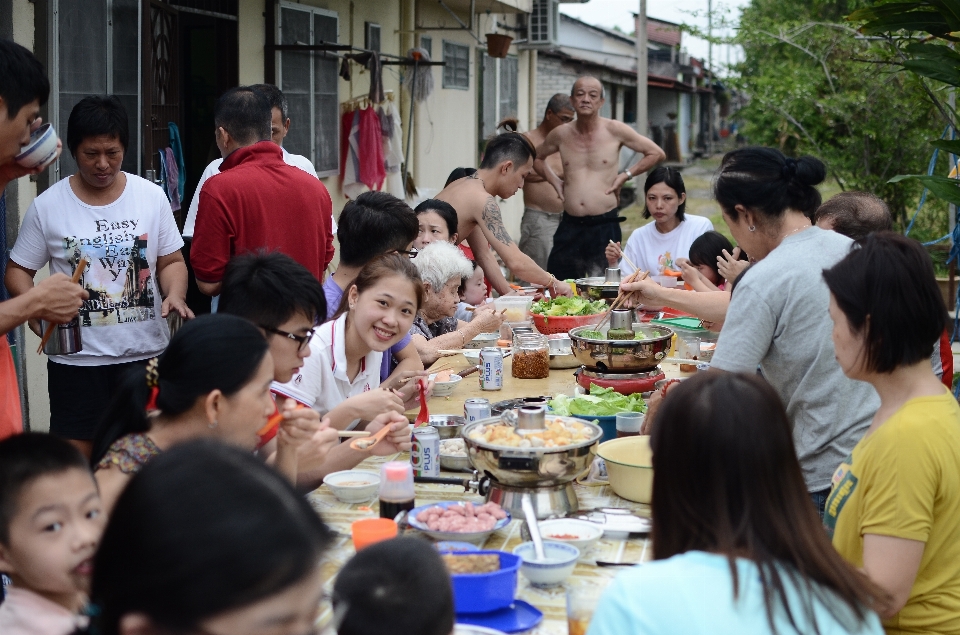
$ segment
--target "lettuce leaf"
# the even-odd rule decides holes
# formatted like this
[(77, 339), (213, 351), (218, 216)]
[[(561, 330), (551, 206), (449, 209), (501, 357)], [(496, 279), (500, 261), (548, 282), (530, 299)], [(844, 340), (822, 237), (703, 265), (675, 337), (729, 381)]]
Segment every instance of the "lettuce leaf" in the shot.
[(646, 412), (646, 405), (640, 393), (635, 393), (627, 396), (616, 392), (613, 388), (602, 388), (592, 383), (589, 394), (571, 397), (566, 395), (559, 395), (548, 403), (556, 414), (564, 416), (574, 415), (589, 416), (611, 416), (621, 412)]

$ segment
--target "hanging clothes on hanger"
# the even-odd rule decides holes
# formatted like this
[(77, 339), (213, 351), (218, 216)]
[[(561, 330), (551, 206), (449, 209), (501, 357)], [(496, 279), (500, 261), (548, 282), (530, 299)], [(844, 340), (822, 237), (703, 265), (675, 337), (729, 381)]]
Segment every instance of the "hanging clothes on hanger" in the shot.
[(403, 153), (401, 119), (399, 111), (394, 102), (390, 100), (379, 108), (380, 120), (388, 122), (386, 126), (381, 125), (382, 133), (384, 163), (386, 178), (384, 189), (392, 195), (403, 200), (405, 196), (405, 190), (402, 178)]
[[(386, 175), (384, 164), (382, 132), (379, 119), (373, 106), (350, 112), (350, 130), (345, 135), (347, 147), (342, 157), (342, 190), (345, 196), (354, 199), (366, 190), (378, 190), (382, 188)], [(345, 126), (346, 116), (341, 123)]]
[(178, 194), (180, 202), (184, 200), (186, 177), (186, 170), (181, 138), (178, 126), (173, 122), (168, 122), (168, 130), (170, 142), (170, 149), (172, 149), (176, 162), (178, 173)]
[(368, 52), (353, 54), (347, 54), (343, 55), (344, 62), (341, 66), (339, 75), (345, 79), (349, 79), (350, 69), (343, 69), (349, 59), (363, 66), (370, 71), (370, 85), (369, 98), (371, 102), (375, 104), (380, 103), (385, 100), (385, 94), (382, 81), (382, 66), (379, 53), (374, 51), (366, 51)]
[(364, 189), (359, 179), (359, 158), (357, 154), (358, 143), (351, 141), (355, 131), (359, 132), (359, 110), (349, 110), (343, 114), (341, 122), (342, 126), (341, 143), (341, 188), (344, 195), (354, 200)]

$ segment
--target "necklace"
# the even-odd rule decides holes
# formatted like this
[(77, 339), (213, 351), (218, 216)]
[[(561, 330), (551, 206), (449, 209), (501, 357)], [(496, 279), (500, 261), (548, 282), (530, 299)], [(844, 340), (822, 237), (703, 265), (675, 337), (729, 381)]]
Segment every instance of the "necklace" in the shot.
[(785, 240), (788, 237), (800, 231), (807, 229), (808, 229), (813, 226), (811, 225), (805, 225), (807, 226), (802, 226), (794, 229), (786, 234), (781, 238), (781, 241)]

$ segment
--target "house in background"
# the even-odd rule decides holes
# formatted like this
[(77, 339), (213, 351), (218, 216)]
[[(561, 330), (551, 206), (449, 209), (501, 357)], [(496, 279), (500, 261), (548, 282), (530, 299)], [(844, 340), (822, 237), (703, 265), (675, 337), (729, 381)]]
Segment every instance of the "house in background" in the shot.
[[(352, 63), (349, 81), (339, 74), (343, 54), (377, 51), (381, 54), (383, 85), (399, 106), (410, 177), (423, 194), (440, 191), (453, 167), (477, 165), (483, 141), (497, 120), (510, 115), (529, 120), (534, 53), (512, 45), (503, 59), (487, 56), (485, 33), (508, 34), (519, 40), (533, 4), (529, 0), (287, 0), (0, 0), (0, 33), (31, 49), (44, 62), (53, 88), (42, 116), (66, 138), (66, 124), (71, 108), (87, 94), (117, 94), (129, 112), (131, 135), (123, 170), (143, 176), (159, 173), (158, 151), (170, 145), (168, 122), (176, 123), (182, 137), (186, 179), (184, 214), (204, 166), (219, 155), (214, 142), (213, 110), (217, 97), (230, 87), (264, 82), (277, 83), (289, 98), (292, 125), (284, 146), (311, 159), (331, 195), (336, 216), (346, 202), (339, 183), (340, 118), (343, 109), (362, 101), (370, 87), (370, 71)], [(25, 414), (34, 429), (46, 429), (48, 414), (45, 359), (25, 353), (38, 345), (31, 332), (22, 330), (18, 359), (27, 395)], [(37, 180), (21, 179), (7, 188), (8, 246), (12, 245), (23, 214), (36, 194), (75, 171), (74, 160), (66, 153)], [(412, 69), (409, 51), (421, 46), (438, 65), (417, 68), (433, 76), (434, 90), (426, 100), (414, 106), (400, 79)], [(517, 196), (504, 204), (505, 225), (517, 237), (523, 202)]]
[[(602, 115), (636, 126), (636, 40), (624, 33), (593, 25), (560, 13), (558, 0), (534, 0), (525, 47), (536, 51), (536, 96), (528, 127), (538, 126), (550, 97), (557, 92), (569, 93), (576, 78), (582, 75), (593, 75), (603, 82), (606, 97)], [(670, 163), (685, 163), (704, 150), (708, 126), (707, 107), (710, 88), (705, 74), (703, 61), (690, 57), (682, 47), (682, 35), (679, 25), (648, 17), (647, 24), (648, 46), (648, 122), (644, 132), (663, 148)]]

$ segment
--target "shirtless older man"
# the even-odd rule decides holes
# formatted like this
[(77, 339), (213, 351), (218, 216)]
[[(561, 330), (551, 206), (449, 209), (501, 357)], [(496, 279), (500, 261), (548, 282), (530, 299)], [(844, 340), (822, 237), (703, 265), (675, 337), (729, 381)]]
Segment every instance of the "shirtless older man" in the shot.
[[(630, 178), (648, 170), (667, 157), (660, 147), (622, 122), (601, 117), (599, 113), (604, 101), (602, 82), (586, 75), (574, 83), (571, 100), (577, 115), (576, 121), (562, 125), (550, 132), (538, 149), (534, 170), (554, 187), (564, 204), (561, 222), (554, 236), (554, 242), (547, 269), (560, 279), (600, 275), (607, 266), (604, 250), (610, 239), (617, 243), (622, 237), (620, 226), (617, 190)], [(642, 154), (642, 159), (619, 174), (619, 153), (622, 145)], [(559, 152), (564, 172), (562, 181), (546, 162), (546, 157)]]
[[(553, 237), (559, 225), (563, 208), (563, 202), (551, 184), (534, 172), (526, 178), (523, 189), (524, 213), (521, 222), (520, 250), (529, 256), (542, 268), (546, 269), (548, 260), (553, 243)], [(548, 134), (560, 125), (574, 121), (575, 114), (568, 95), (557, 92), (548, 102), (543, 119), (538, 127), (523, 134), (536, 146), (542, 144)], [(555, 153), (546, 159), (549, 166), (562, 179), (563, 169), (559, 154)]]
[(458, 214), (458, 235), (465, 238), (473, 251), (477, 262), (500, 294), (510, 293), (511, 289), (489, 249), (491, 245), (515, 275), (523, 280), (549, 288), (554, 295), (573, 295), (570, 286), (543, 270), (528, 256), (522, 253), (506, 230), (496, 196), (505, 199), (511, 197), (523, 186), (525, 178), (531, 171), (536, 150), (527, 138), (516, 132), (508, 132), (496, 136), (488, 144), (479, 168), (473, 176), (453, 181), (435, 197), (452, 205)]

